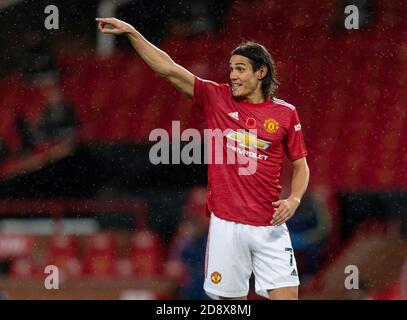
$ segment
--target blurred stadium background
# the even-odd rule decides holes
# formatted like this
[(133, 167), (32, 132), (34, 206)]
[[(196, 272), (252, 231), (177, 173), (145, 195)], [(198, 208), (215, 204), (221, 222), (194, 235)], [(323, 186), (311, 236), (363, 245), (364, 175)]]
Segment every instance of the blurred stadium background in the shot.
[[(171, 121), (179, 120), (182, 128), (204, 129), (203, 115), (165, 81), (148, 69), (136, 55), (126, 37), (116, 38), (98, 35), (94, 18), (98, 16), (115, 16), (132, 24), (151, 41), (168, 53), (176, 61), (201, 77), (221, 82), (228, 82), (228, 60), (232, 49), (244, 40), (254, 40), (265, 45), (273, 55), (281, 84), (277, 96), (297, 106), (309, 151), (311, 181), (307, 195), (295, 217), (289, 222), (302, 284), (300, 294), (302, 299), (407, 299), (407, 104), (407, 6), (404, 1), (326, 0), (189, 0), (78, 1), (74, 0), (33, 1), (3, 0), (0, 4), (2, 31), (0, 35), (0, 294), (4, 299), (202, 299), (203, 264), (206, 236), (205, 200), (206, 165), (152, 165), (149, 161), (149, 132), (156, 128), (171, 129)], [(56, 264), (60, 271), (60, 290), (45, 290), (44, 266)], [(360, 30), (344, 29), (344, 7), (355, 4), (360, 10)], [(59, 8), (59, 30), (46, 30), (44, 8), (51, 4)], [(359, 268), (359, 290), (347, 290), (344, 285), (348, 264)], [(290, 171), (288, 165), (281, 176), (285, 195), (289, 189)], [(249, 299), (259, 299), (251, 290)]]

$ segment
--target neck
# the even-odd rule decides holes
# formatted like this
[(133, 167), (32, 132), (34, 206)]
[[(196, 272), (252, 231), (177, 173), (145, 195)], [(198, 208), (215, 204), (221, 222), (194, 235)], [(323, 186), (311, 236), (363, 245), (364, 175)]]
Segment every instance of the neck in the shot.
[(261, 103), (265, 101), (265, 99), (261, 93), (262, 92), (256, 92), (252, 94), (245, 97), (244, 98), (243, 100), (246, 102), (251, 103)]

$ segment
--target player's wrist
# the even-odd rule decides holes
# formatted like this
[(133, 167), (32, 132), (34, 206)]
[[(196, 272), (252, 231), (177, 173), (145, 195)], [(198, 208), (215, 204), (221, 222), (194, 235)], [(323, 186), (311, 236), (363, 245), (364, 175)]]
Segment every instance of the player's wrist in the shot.
[(295, 203), (298, 207), (301, 202), (301, 198), (294, 196), (289, 196), (287, 200), (288, 200), (293, 203)]
[(129, 25), (125, 28), (124, 34), (128, 36), (137, 36), (137, 34), (136, 30), (133, 26)]

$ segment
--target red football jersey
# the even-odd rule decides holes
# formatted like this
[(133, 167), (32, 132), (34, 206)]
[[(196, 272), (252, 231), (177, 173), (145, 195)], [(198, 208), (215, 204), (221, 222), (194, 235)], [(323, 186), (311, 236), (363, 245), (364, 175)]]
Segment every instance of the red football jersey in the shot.
[(275, 209), (271, 202), (278, 200), (281, 192), (279, 181), (284, 154), (292, 161), (307, 156), (300, 122), (294, 106), (278, 99), (268, 99), (262, 103), (254, 104), (234, 99), (229, 84), (219, 84), (196, 77), (194, 87), (194, 104), (203, 108), (208, 129), (224, 133), (221, 138), (207, 138), (213, 143), (208, 143), (208, 209), (220, 218), (246, 224), (260, 226), (269, 226)]

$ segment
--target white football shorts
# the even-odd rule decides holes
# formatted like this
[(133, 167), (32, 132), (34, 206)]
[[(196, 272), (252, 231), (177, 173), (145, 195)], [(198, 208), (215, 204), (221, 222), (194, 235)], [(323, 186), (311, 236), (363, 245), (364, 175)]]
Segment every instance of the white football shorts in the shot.
[(210, 223), (206, 255), (205, 276), (204, 289), (207, 295), (213, 299), (219, 299), (219, 296), (229, 298), (247, 296), (249, 291), (249, 280), (253, 271), (255, 278), (255, 290), (258, 295), (269, 299), (268, 290), (284, 287), (299, 286), (299, 281), (296, 262), (288, 230), (286, 224), (279, 226), (255, 226), (224, 220), (217, 217), (212, 212)]

